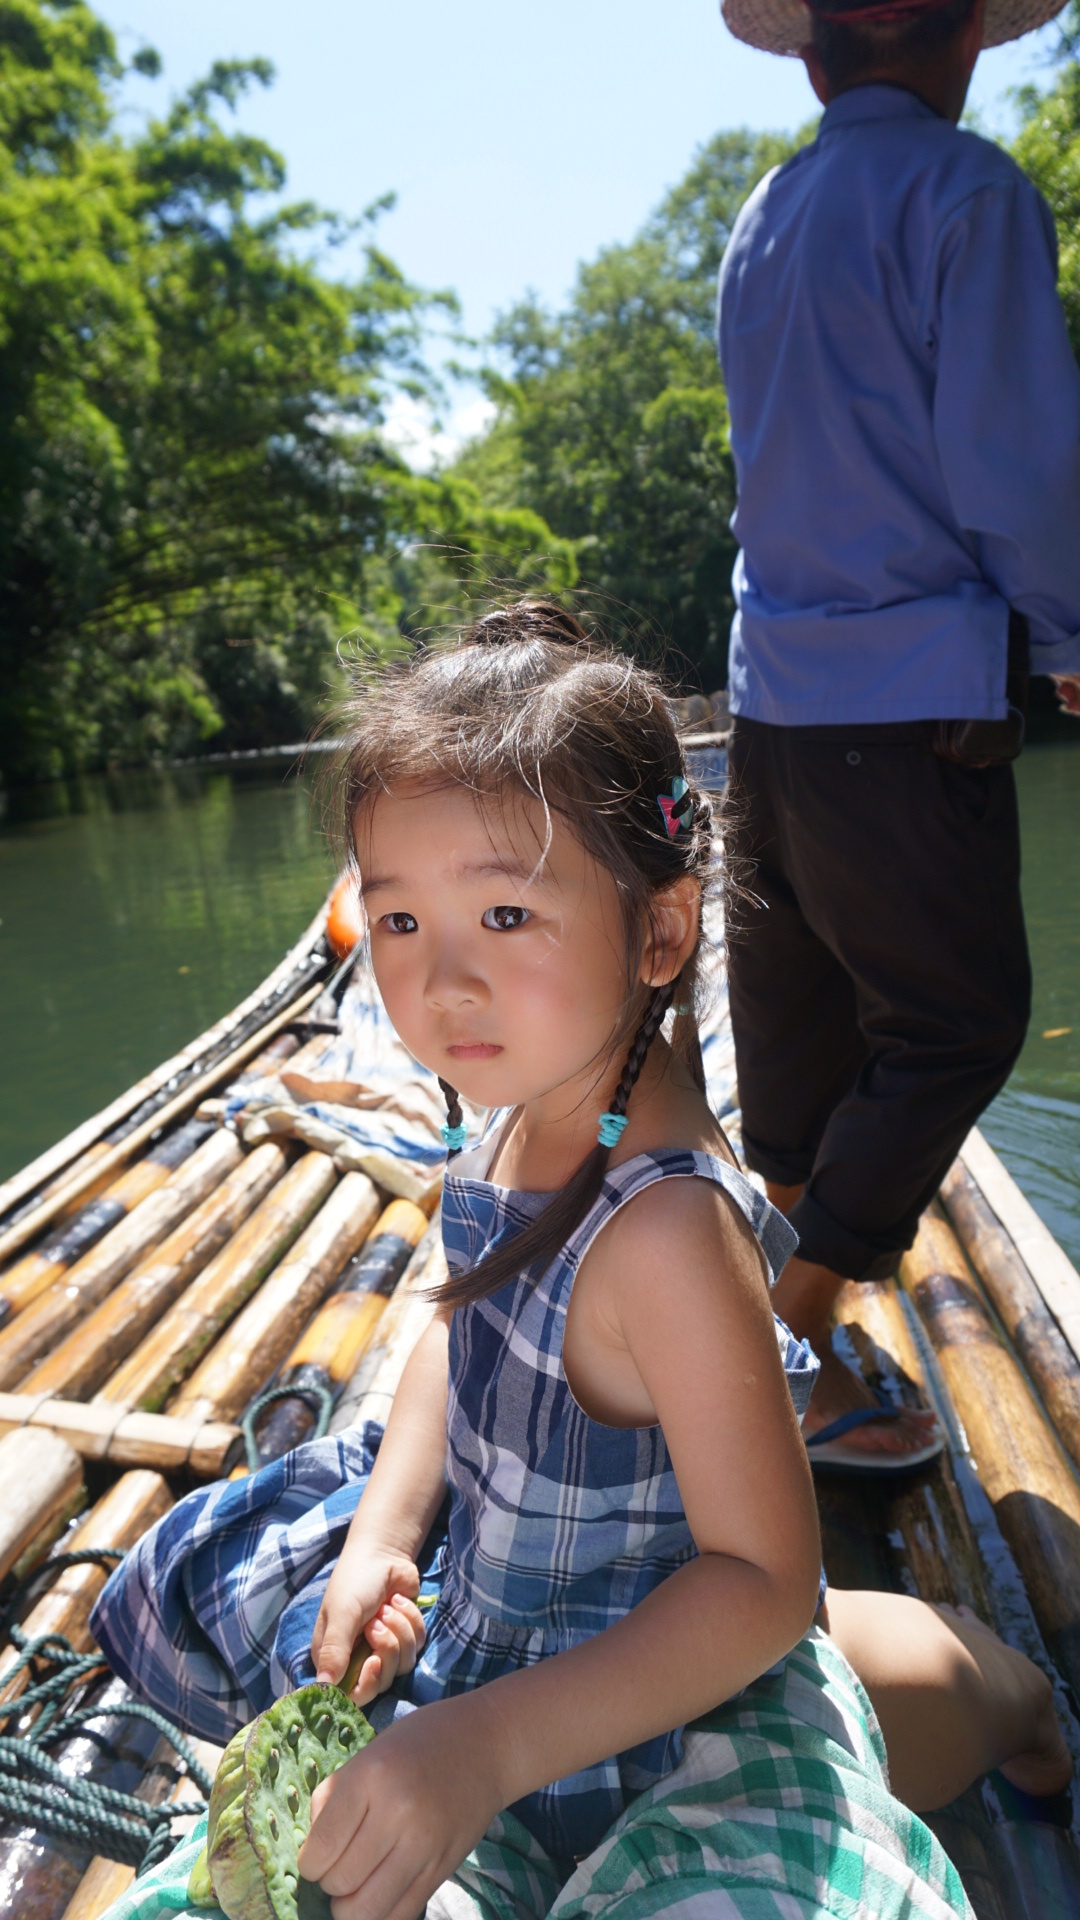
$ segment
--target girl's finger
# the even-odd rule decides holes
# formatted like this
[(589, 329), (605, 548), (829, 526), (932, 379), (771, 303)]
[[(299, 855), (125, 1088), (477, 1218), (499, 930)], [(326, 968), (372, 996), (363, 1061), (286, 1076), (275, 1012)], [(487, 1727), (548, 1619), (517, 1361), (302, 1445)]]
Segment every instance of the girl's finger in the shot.
[(373, 1653), (364, 1662), (349, 1696), (357, 1706), (362, 1707), (374, 1700), (384, 1688), (381, 1684), (382, 1674), (382, 1659), (380, 1655)]
[(399, 1651), (398, 1673), (413, 1671), (418, 1653), (417, 1637), (414, 1626), (405, 1612), (388, 1605), (382, 1608), (378, 1617), (381, 1624), (394, 1635)]
[[(368, 1851), (358, 1833), (355, 1847), (348, 1848), (335, 1867), (320, 1883), (324, 1892), (330, 1893), (335, 1920), (388, 1920), (391, 1914), (411, 1914), (413, 1920), (423, 1909), (423, 1895), (426, 1875), (416, 1871), (415, 1850), (399, 1837), (382, 1857), (369, 1864)], [(406, 1902), (413, 1886), (417, 1894), (416, 1906), (411, 1909)], [(335, 1894), (334, 1888), (351, 1881), (348, 1888)]]
[(426, 1624), (424, 1615), (415, 1600), (400, 1594), (396, 1594), (391, 1597), (389, 1604), (411, 1622), (416, 1642), (417, 1650), (421, 1650), (426, 1642)]
[(377, 1617), (365, 1627), (365, 1637), (381, 1661), (380, 1691), (385, 1691), (393, 1682), (397, 1675), (400, 1661), (400, 1649), (397, 1636)]

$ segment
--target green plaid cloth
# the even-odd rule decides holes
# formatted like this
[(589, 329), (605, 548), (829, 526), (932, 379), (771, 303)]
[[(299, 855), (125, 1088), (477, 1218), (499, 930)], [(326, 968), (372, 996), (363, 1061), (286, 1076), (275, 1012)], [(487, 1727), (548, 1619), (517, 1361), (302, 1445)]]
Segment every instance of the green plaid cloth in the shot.
[[(974, 1920), (958, 1875), (927, 1826), (889, 1794), (881, 1734), (866, 1694), (846, 1661), (825, 1634), (813, 1628), (781, 1667), (687, 1729), (683, 1759), (676, 1770), (634, 1802), (561, 1888), (551, 1859), (511, 1813), (502, 1815), (455, 1875), (428, 1902), (427, 1920), (646, 1920), (663, 1914), (667, 1920)], [(203, 1839), (201, 1831), (113, 1906), (105, 1920), (157, 1920), (166, 1914), (186, 1912), (185, 1882)]]

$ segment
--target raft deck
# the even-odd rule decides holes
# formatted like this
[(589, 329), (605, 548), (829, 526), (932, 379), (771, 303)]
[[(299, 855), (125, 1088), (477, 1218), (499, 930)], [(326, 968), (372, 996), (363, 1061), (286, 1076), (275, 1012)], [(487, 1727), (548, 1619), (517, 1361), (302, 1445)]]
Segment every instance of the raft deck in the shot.
[[(266, 983), (229, 1016), (0, 1189), (0, 1602), (27, 1573), (72, 1550), (125, 1550), (192, 1485), (275, 1457), (329, 1422), (332, 1431), (386, 1417), (403, 1365), (432, 1313), (424, 1294), (444, 1271), (436, 1215), (442, 1154), (438, 1095), (390, 1034), (368, 978), (357, 969), (324, 995), (333, 970), (320, 915)], [(835, 1340), (870, 1381), (937, 1408), (949, 1440), (942, 1458), (901, 1476), (816, 1475), (828, 1581), (966, 1604), (1047, 1670), (1080, 1772), (1080, 1277), (977, 1130), (965, 1144), (896, 1279), (845, 1289)], [(979, 1920), (1055, 1920), (1080, 1913), (1080, 1835), (1071, 1791), (1053, 1802), (1030, 1802), (992, 1775), (930, 1821), (958, 1867)], [(97, 1855), (84, 1838), (54, 1836), (12, 1818), (0, 1826), (0, 1920), (98, 1920), (135, 1868)], [(126, 1688), (100, 1671), (81, 1679), (68, 1708), (92, 1697), (110, 1709), (93, 1738), (79, 1730), (53, 1753), (67, 1773), (136, 1791), (148, 1806), (193, 1798), (193, 1774), (144, 1722), (125, 1714)], [(92, 1653), (87, 1620), (108, 1565), (75, 1564), (13, 1612), (28, 1636), (51, 1632)], [(719, 971), (715, 1008), (703, 1035), (710, 1097), (737, 1139), (733, 1054)], [(0, 1699), (10, 1703), (28, 1680), (10, 1643), (0, 1651)], [(211, 1771), (217, 1754), (203, 1744), (195, 1758)]]

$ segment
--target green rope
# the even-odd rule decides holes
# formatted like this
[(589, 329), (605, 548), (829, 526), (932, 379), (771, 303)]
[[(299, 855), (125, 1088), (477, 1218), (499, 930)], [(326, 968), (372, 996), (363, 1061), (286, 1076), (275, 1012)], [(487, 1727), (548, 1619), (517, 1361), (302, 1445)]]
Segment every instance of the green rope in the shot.
[(5, 1672), (5, 1685), (25, 1670), (29, 1684), (14, 1698), (0, 1705), (0, 1725), (33, 1713), (32, 1723), (22, 1731), (0, 1733), (0, 1818), (10, 1818), (47, 1833), (82, 1842), (95, 1852), (145, 1872), (172, 1851), (172, 1820), (205, 1812), (205, 1801), (152, 1806), (134, 1795), (65, 1772), (47, 1750), (52, 1743), (64, 1740), (96, 1718), (121, 1716), (146, 1720), (170, 1741), (198, 1788), (208, 1797), (213, 1782), (182, 1735), (157, 1709), (135, 1700), (64, 1711), (65, 1701), (94, 1674), (108, 1670), (99, 1652), (79, 1653), (63, 1635), (48, 1634), (32, 1639), (10, 1617), (37, 1583), (77, 1564), (115, 1565), (125, 1556), (118, 1550), (88, 1549), (54, 1556), (17, 1585), (0, 1613), (0, 1624), (19, 1656)]
[(255, 1430), (256, 1422), (271, 1405), (287, 1398), (300, 1398), (309, 1404), (315, 1402), (311, 1409), (317, 1421), (311, 1439), (321, 1439), (328, 1434), (336, 1397), (330, 1387), (320, 1384), (298, 1386), (284, 1385), (270, 1388), (255, 1399), (243, 1417), (240, 1424), (245, 1446), (247, 1466), (252, 1473), (258, 1472), (264, 1463), (260, 1456)]

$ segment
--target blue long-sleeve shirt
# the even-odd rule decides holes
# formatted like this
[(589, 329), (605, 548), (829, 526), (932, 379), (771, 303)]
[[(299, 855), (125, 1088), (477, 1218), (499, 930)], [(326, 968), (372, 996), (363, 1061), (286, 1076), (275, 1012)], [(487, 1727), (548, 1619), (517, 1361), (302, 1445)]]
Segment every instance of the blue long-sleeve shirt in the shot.
[(1056, 289), (1056, 246), (1051, 214), (1039, 194), (1003, 150), (943, 120), (909, 91), (877, 83), (846, 92), (828, 106), (816, 141), (762, 181), (739, 214), (720, 274), (719, 347), (727, 387), (739, 496), (733, 527), (739, 542), (730, 671), (733, 712), (780, 725), (1004, 716), (1008, 606), (1028, 616), (1034, 673), (1080, 672), (1080, 379)]

